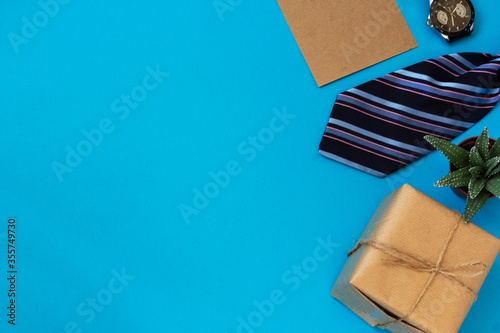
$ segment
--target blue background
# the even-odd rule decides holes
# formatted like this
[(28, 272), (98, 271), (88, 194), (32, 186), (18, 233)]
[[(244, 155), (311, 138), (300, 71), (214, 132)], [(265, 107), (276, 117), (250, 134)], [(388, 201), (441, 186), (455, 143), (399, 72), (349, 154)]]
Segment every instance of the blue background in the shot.
[[(435, 56), (464, 51), (500, 53), (499, 2), (474, 0), (478, 19), (472, 36), (448, 45), (426, 25), (428, 1), (396, 0), (420, 47), (318, 89), (279, 8), (275, 1), (223, 1), (231, 8), (220, 17), (211, 1), (160, 1), (141, 2), (66, 1), (44, 23), (39, 2), (6, 0), (0, 3), (0, 171), (0, 327), (2, 332), (237, 332), (241, 317), (246, 323), (253, 320), (254, 327), (240, 328), (239, 332), (376, 332), (329, 294), (331, 288), (346, 259), (345, 253), (353, 246), (381, 199), (405, 182), (451, 208), (462, 211), (465, 203), (448, 189), (434, 188), (433, 183), (447, 172), (446, 158), (436, 153), (386, 179), (378, 179), (322, 157), (317, 149), (337, 94), (370, 79)], [(495, 263), (460, 332), (500, 332), (500, 263)], [(7, 219), (13, 217), (17, 220), (16, 327), (7, 324)], [(65, 163), (68, 145), (73, 150), (86, 138), (82, 132), (96, 129), (104, 118), (113, 126), (82, 160), (59, 180), (53, 168), (53, 162)], [(149, 67), (168, 73), (127, 116), (113, 111), (111, 104), (142, 84)], [(228, 163), (237, 163), (237, 170), (219, 190), (212, 188), (211, 195), (189, 219), (183, 218), (178, 206), (193, 205), (196, 191), (213, 182), (210, 174), (225, 170)], [(472, 221), (500, 238), (500, 202), (492, 199)], [(500, 136), (500, 112), (497, 108), (454, 142), (478, 134), (487, 125), (493, 138)], [(22, 34), (24, 16), (32, 23), (34, 15), (42, 26), (15, 48), (9, 40), (9, 33)], [(270, 138), (268, 129), (277, 111), (296, 116)], [(312, 259), (320, 240), (334, 242), (334, 250), (315, 265)], [(262, 132), (267, 141), (260, 151), (248, 152), (250, 138)], [(86, 302), (97, 297), (106, 304), (93, 310)], [(305, 264), (310, 273), (293, 274), (293, 267)], [(267, 307), (258, 315), (255, 301)], [(279, 304), (268, 306), (271, 297), (278, 298)], [(126, 274), (126, 280), (116, 280), (116, 274)]]

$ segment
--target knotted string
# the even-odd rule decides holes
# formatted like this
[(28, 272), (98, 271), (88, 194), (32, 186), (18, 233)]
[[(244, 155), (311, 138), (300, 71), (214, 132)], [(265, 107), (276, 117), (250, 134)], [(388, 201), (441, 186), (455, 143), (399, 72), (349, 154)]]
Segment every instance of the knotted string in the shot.
[[(422, 290), (419, 296), (408, 313), (400, 319), (383, 324), (377, 325), (382, 328), (406, 320), (413, 312), (437, 275), (439, 274), (457, 283), (466, 290), (474, 295), (474, 302), (477, 298), (477, 292), (457, 279), (458, 278), (473, 278), (484, 274), (487, 270), (487, 265), (483, 262), (472, 262), (454, 266), (442, 267), (442, 261), (452, 239), (462, 220), (461, 213), (456, 213), (460, 216), (449, 234), (437, 259), (436, 263), (432, 264), (425, 259), (399, 249), (389, 244), (372, 240), (367, 240), (359, 241), (353, 249), (347, 253), (349, 257), (360, 248), (365, 245), (378, 249), (390, 257), (392, 260), (384, 259), (382, 261), (392, 264), (402, 266), (418, 272), (426, 272), (431, 273), (425, 286)], [(461, 274), (456, 271), (468, 267), (479, 267), (475, 273), (467, 274)]]

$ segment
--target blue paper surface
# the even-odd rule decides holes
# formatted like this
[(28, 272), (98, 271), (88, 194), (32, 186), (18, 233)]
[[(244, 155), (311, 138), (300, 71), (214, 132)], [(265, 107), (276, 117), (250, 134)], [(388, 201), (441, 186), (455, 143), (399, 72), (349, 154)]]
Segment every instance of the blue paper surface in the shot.
[[(304, 332), (377, 332), (329, 294), (350, 250), (382, 198), (405, 182), (449, 207), (461, 211), (466, 203), (448, 189), (434, 188), (433, 183), (447, 172), (447, 160), (437, 152), (385, 179), (379, 179), (324, 158), (318, 152), (318, 146), (337, 94), (358, 84), (425, 59), (454, 52), (500, 53), (499, 2), (475, 0), (476, 20), (474, 35), (448, 45), (426, 25), (428, 1), (397, 0), (400, 8), (420, 47), (318, 89), (276, 2), (229, 0), (197, 2), (91, 2), (41, 0), (24, 2), (4, 1), (0, 4), (0, 132), (3, 140), (0, 146), (0, 332), (214, 332), (227, 333)], [(460, 332), (500, 332), (500, 263), (495, 263)], [(472, 221), (500, 238), (500, 202), (493, 198)], [(499, 107), (455, 141), (479, 134), (486, 125), (494, 138), (500, 136)], [(8, 244), (15, 246), (15, 263), (8, 263)], [(15, 325), (9, 324), (10, 303), (15, 300)], [(15, 222), (15, 242), (9, 239), (9, 219)], [(15, 296), (9, 296), (13, 281)]]

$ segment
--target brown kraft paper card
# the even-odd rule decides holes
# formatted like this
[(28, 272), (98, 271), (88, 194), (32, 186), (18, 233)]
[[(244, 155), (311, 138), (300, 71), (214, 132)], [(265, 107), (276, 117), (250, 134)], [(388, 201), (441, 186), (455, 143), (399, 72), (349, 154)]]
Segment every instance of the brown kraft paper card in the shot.
[(416, 47), (417, 45), (395, 1), (391, 0), (305, 0), (301, 1), (293, 0), (277, 0), (283, 14), (318, 86), (322, 86), (355, 72)]

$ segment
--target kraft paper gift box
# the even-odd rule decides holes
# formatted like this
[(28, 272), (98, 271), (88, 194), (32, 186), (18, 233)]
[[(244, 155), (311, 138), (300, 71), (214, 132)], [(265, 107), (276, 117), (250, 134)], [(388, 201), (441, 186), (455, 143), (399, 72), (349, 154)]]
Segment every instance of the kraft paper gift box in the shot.
[(472, 223), (465, 224), (460, 214), (449, 209), (408, 185), (404, 185), (383, 199), (353, 250), (349, 253), (349, 257), (332, 290), (332, 295), (343, 303), (372, 326), (376, 326), (394, 332), (404, 332), (449, 333), (458, 331), (477, 295), (500, 249), (500, 240)]

